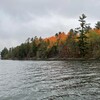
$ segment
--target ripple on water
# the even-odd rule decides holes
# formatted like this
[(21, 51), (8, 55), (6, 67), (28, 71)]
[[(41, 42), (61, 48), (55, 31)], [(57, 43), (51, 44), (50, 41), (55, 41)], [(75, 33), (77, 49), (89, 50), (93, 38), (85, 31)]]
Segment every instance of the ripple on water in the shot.
[(98, 61), (54, 61), (0, 61), (0, 100), (99, 100), (100, 98), (100, 62)]

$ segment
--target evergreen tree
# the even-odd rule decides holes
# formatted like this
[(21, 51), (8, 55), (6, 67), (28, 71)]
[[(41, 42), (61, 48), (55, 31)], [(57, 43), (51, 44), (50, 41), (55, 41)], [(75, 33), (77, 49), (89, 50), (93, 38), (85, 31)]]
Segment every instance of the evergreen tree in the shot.
[(86, 24), (85, 18), (87, 17), (83, 14), (81, 14), (83, 15), (79, 17), (80, 26), (81, 27), (77, 28), (77, 32), (79, 33), (78, 42), (80, 52), (80, 56), (83, 57), (86, 55), (88, 47), (87, 45), (88, 43), (87, 42), (87, 38), (88, 38), (86, 34), (87, 34), (90, 28), (89, 29), (89, 24)]
[(8, 49), (6, 47), (2, 50), (1, 54), (1, 58), (6, 59), (8, 58)]
[(98, 21), (95, 26), (96, 29), (100, 29), (100, 21)]

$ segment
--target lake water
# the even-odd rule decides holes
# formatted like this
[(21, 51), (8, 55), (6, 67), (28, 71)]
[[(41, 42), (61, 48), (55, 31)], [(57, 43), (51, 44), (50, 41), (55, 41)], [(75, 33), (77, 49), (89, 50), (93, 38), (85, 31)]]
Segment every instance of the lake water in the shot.
[(100, 61), (6, 61), (8, 60), (4, 61), (1, 60), (0, 63), (0, 100), (100, 100)]

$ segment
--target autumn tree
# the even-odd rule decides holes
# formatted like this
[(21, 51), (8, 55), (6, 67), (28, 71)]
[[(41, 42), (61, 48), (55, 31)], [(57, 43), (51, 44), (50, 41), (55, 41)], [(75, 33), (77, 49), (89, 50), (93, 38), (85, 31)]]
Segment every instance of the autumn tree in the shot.
[(71, 30), (68, 32), (66, 40), (64, 44), (63, 43), (63, 47), (60, 54), (61, 57), (72, 58), (73, 58), (76, 57), (74, 58), (78, 57), (78, 53), (79, 49), (78, 51), (78, 45), (76, 39), (77, 39), (77, 35), (73, 29), (69, 29)]

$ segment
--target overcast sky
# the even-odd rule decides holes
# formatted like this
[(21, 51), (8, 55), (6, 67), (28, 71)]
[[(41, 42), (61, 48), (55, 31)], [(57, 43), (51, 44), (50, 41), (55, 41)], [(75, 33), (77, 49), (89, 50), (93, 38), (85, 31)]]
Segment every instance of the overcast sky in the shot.
[(0, 50), (1, 50), (5, 47), (9, 48), (10, 47), (15, 47), (15, 46), (20, 44), (25, 41), (28, 37), (32, 37), (36, 36), (40, 37), (41, 35), (43, 38), (46, 37), (51, 36), (60, 31), (63, 31), (67, 33), (69, 30), (69, 29), (73, 28), (78, 27), (79, 24), (78, 19), (79, 17), (83, 12), (86, 16), (87, 14), (87, 22), (92, 23), (92, 26), (98, 21), (100, 20), (100, 0), (0, 0)]

